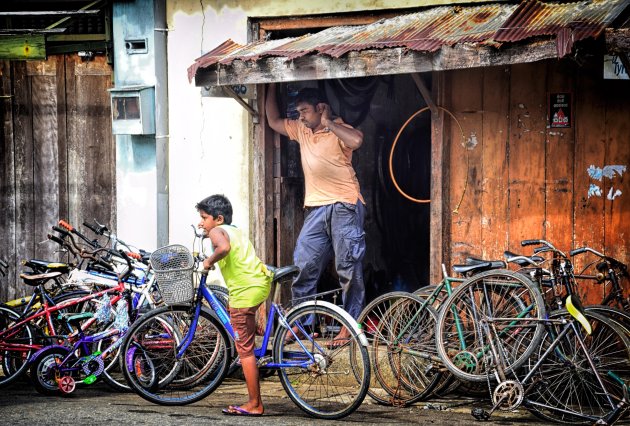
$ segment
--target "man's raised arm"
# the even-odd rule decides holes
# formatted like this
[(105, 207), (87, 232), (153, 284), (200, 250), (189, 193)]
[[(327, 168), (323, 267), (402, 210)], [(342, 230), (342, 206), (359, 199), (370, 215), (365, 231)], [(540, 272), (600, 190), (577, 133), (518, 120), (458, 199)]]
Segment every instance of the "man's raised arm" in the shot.
[(267, 85), (266, 96), (265, 110), (268, 123), (271, 128), (275, 131), (285, 136), (288, 136), (285, 126), (283, 117), (281, 118), (278, 107), (276, 96), (276, 83), (271, 83)]

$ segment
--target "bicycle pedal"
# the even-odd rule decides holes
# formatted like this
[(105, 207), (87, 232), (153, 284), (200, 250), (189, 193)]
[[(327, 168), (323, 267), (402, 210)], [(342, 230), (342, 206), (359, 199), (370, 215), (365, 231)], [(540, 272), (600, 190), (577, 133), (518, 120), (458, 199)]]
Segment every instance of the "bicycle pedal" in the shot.
[(263, 356), (257, 360), (257, 366), (260, 367), (258, 368), (263, 367), (268, 364), (272, 361), (272, 357), (270, 356)]
[(484, 409), (479, 407), (476, 407), (471, 409), (471, 414), (476, 420), (483, 421), (488, 421), (490, 418), (490, 413)]

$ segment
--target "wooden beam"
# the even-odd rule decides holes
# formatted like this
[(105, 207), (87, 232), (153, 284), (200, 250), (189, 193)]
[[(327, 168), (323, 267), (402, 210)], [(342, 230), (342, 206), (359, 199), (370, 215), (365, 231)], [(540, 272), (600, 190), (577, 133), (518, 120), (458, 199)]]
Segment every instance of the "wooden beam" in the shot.
[(225, 93), (229, 96), (235, 99), (242, 107), (246, 109), (248, 113), (253, 117), (254, 123), (257, 123), (258, 115), (256, 111), (246, 102), (229, 86), (223, 86), (222, 88)]
[(381, 19), (391, 18), (400, 15), (400, 13), (387, 13), (388, 14), (342, 17), (332, 16), (288, 19), (284, 18), (274, 19), (264, 19), (257, 22), (261, 29), (267, 31), (276, 31), (298, 29), (321, 28), (327, 28), (336, 26), (361, 25), (365, 25), (373, 23)]
[(630, 28), (623, 28), (619, 29), (606, 29), (605, 35), (607, 51), (614, 54), (619, 53), (630, 53)]
[(0, 16), (43, 16), (66, 15), (94, 15), (99, 13), (99, 10), (67, 10), (63, 11), (0, 11)]
[(433, 100), (431, 93), (426, 86), (423, 81), (421, 77), (418, 73), (411, 74), (413, 80), (425, 101), (426, 105), (430, 108), (432, 114), (435, 115), (439, 113), (437, 106)]
[(288, 61), (285, 57), (265, 57), (256, 61), (246, 61), (236, 60), (229, 65), (214, 65), (198, 70), (195, 79), (196, 86), (209, 86), (243, 84), (259, 84), (273, 82), (284, 82), (399, 74), (449, 70), (533, 62), (557, 57), (556, 40), (545, 40), (524, 45), (514, 45), (500, 50), (485, 46), (472, 47), (467, 45), (445, 46), (435, 53), (410, 51), (404, 48), (374, 49), (351, 52), (339, 58), (334, 58), (324, 55), (312, 54)]
[(28, 34), (30, 35), (0, 35), (0, 59), (19, 60), (46, 59), (45, 41), (45, 37), (42, 35)]

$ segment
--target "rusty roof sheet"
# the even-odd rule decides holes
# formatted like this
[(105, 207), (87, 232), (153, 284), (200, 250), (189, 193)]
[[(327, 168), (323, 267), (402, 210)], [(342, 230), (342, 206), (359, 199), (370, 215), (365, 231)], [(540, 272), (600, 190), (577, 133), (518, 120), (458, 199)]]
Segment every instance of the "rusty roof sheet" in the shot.
[(480, 6), (447, 6), (437, 7), (378, 21), (368, 25), (332, 27), (316, 33), (294, 38), (254, 42), (243, 46), (229, 40), (196, 60), (187, 71), (191, 81), (199, 68), (206, 68), (216, 64), (231, 64), (234, 60), (253, 61), (270, 56), (284, 57), (289, 60), (313, 53), (326, 55), (337, 58), (351, 51), (400, 47), (416, 51), (434, 52), (446, 45), (451, 46), (458, 43), (490, 44), (499, 47), (502, 43), (519, 41), (538, 36), (556, 36), (559, 58), (570, 52), (574, 43), (585, 38), (598, 36), (629, 4), (630, 0), (588, 0), (571, 3), (545, 3), (538, 0), (525, 0), (518, 4), (499, 3)]

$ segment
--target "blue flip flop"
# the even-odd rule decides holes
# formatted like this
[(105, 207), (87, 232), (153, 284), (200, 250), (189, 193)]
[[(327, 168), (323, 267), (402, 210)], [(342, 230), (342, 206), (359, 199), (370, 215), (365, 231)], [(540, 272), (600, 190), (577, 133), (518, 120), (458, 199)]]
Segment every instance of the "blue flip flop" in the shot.
[(223, 415), (245, 416), (262, 416), (262, 413), (252, 413), (238, 406), (229, 406), (229, 407), (222, 410)]

